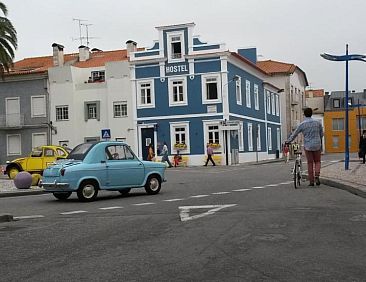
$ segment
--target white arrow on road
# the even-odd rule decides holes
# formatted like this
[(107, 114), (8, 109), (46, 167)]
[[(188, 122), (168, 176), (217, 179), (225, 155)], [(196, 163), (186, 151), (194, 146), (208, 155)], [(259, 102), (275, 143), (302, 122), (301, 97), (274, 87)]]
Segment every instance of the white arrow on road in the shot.
[[(203, 217), (209, 215), (211, 215), (220, 210), (226, 208), (236, 206), (236, 204), (229, 204), (225, 205), (213, 205), (193, 206), (183, 206), (179, 207), (180, 211), (180, 215), (181, 221), (187, 221)], [(203, 213), (192, 216), (189, 216), (189, 212), (194, 209), (209, 209), (208, 211)]]

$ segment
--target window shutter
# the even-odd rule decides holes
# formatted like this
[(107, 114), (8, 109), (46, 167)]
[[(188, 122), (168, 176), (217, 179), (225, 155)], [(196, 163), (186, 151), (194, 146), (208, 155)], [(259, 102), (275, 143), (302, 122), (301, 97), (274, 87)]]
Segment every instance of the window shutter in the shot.
[(96, 116), (98, 121), (100, 121), (100, 101), (96, 101), (96, 112), (97, 110)]
[(85, 121), (88, 121), (88, 103), (86, 102), (84, 102), (84, 117)]
[(45, 100), (45, 96), (41, 96), (39, 97), (32, 97), (32, 113), (34, 117), (45, 117), (46, 115), (46, 109)]

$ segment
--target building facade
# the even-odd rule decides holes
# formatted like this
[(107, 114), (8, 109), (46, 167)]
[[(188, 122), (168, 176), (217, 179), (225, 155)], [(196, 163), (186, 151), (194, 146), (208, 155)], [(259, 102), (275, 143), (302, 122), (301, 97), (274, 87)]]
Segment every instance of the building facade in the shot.
[[(280, 88), (279, 95), (280, 93), (280, 103), (282, 131), (282, 144), (286, 141), (289, 136), (303, 119), (303, 108), (306, 107), (305, 94), (305, 89), (308, 85), (307, 77), (304, 71), (296, 65), (272, 60), (258, 61), (256, 65), (266, 72), (270, 77), (268, 81)], [(302, 137), (300, 134), (296, 140), (298, 143), (302, 143)]]
[(223, 164), (228, 164), (274, 158), (280, 142), (280, 105), (277, 87), (267, 82), (268, 74), (256, 65), (256, 49), (245, 49), (234, 52), (226, 51), (224, 44), (208, 44), (201, 41), (198, 37), (193, 35), (194, 23), (187, 24), (157, 27), (159, 38), (151, 48), (131, 54), (130, 60), (133, 95), (136, 107), (137, 142), (139, 156), (146, 160), (149, 143), (153, 145), (158, 156), (163, 145), (167, 144), (171, 155), (178, 153), (189, 156), (189, 165), (203, 165), (205, 158), (206, 143), (214, 149), (216, 160)]
[[(325, 137), (325, 150), (329, 153), (345, 153), (345, 147), (345, 91), (332, 91), (329, 95), (325, 95), (324, 103), (325, 105), (324, 117)], [(366, 130), (366, 89), (362, 92), (350, 92), (348, 101), (349, 107), (349, 151), (353, 153), (358, 151), (359, 141), (362, 130)]]
[(23, 60), (15, 63), (10, 72), (4, 74), (4, 78), (0, 80), (0, 164), (6, 163), (6, 161), (21, 157), (29, 154), (33, 148), (40, 145), (44, 145), (50, 142), (50, 128), (48, 122), (48, 108), (49, 100), (47, 88), (47, 69), (41, 61), (33, 58)]

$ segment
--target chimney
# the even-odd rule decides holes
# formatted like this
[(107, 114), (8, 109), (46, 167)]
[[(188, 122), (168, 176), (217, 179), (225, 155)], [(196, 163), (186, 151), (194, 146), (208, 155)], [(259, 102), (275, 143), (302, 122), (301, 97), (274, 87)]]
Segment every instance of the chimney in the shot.
[(79, 45), (79, 60), (80, 62), (87, 61), (90, 57), (89, 47), (81, 45), (80, 47)]
[(53, 50), (53, 66), (63, 66), (64, 64), (64, 51), (63, 53), (64, 46), (61, 45), (56, 43), (54, 43), (52, 44)]
[(130, 57), (130, 53), (138, 51), (137, 50), (137, 43), (132, 40), (128, 40), (127, 42), (126, 40), (126, 45), (127, 55), (128, 59)]

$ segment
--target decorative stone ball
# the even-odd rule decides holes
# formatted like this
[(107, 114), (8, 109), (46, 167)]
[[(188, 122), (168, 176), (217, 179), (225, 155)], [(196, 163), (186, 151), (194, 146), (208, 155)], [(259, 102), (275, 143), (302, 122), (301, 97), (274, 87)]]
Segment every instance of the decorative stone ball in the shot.
[(18, 173), (14, 179), (14, 185), (19, 189), (29, 189), (32, 183), (32, 177), (30, 173), (25, 171), (22, 171)]
[(30, 185), (34, 186), (37, 186), (41, 178), (41, 175), (39, 174), (34, 173), (36, 174), (31, 174), (32, 178), (32, 184)]

